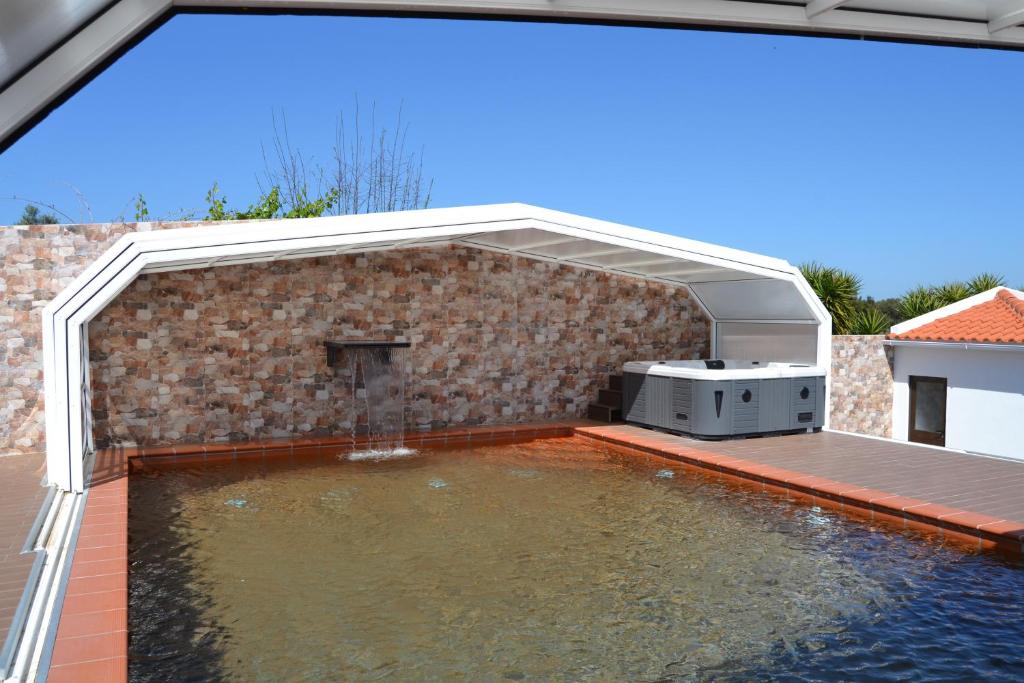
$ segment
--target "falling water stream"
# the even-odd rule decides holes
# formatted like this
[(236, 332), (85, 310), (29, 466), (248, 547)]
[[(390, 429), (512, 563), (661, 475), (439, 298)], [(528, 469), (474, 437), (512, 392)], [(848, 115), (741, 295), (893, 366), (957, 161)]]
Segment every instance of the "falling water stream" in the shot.
[[(407, 349), (402, 347), (380, 346), (349, 349), (351, 366), (353, 396), (357, 405), (362, 401), (365, 411), (366, 450), (354, 450), (348, 457), (353, 460), (366, 459), (380, 459), (411, 454), (411, 450), (403, 447), (405, 398), (405, 373), (407, 362)], [(358, 418), (353, 423), (353, 442), (356, 438)]]

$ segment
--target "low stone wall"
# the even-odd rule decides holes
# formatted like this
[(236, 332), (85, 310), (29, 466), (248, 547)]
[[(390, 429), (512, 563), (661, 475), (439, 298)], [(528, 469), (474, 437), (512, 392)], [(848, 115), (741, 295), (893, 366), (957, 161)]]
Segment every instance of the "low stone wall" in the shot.
[(407, 365), (406, 424), (411, 429), (540, 421), (582, 416), (610, 372), (619, 372), (627, 359), (698, 358), (709, 354), (709, 322), (687, 289), (468, 248), (448, 247), (370, 253), (158, 274), (141, 277), (89, 325), (95, 439), (99, 447), (114, 443), (156, 446), (177, 443), (349, 434), (365, 414), (366, 407), (348, 367), (328, 368), (324, 340), (390, 340), (411, 342)]
[(831, 405), (831, 429), (882, 437), (892, 437), (893, 356), (891, 347), (883, 346), (884, 335), (837, 335), (832, 338)]

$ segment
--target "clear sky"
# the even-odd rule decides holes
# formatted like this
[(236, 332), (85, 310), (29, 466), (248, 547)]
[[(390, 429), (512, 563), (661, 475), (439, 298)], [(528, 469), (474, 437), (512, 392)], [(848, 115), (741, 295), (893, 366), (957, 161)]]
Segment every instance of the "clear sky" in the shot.
[(936, 283), (986, 270), (1004, 274), (1012, 287), (1024, 284), (1024, 53), (841, 40), (673, 30), (496, 22), (372, 18), (179, 16), (157, 31), (0, 156), (0, 222), (16, 221), (22, 206), (12, 195), (51, 201), (78, 219), (90, 219), (76, 193), (88, 203), (93, 221), (132, 215), (131, 197), (142, 191), (155, 217), (201, 206), (209, 185), (218, 180), (233, 205), (254, 200), (261, 142), (270, 142), (272, 111), (285, 111), (294, 145), (327, 162), (337, 113), (376, 101), (380, 118), (389, 122), (403, 102), (412, 145), (424, 147), (426, 173), (435, 179), (434, 206), (521, 201), (801, 261), (818, 260), (860, 273), (866, 294), (890, 297), (920, 283)]

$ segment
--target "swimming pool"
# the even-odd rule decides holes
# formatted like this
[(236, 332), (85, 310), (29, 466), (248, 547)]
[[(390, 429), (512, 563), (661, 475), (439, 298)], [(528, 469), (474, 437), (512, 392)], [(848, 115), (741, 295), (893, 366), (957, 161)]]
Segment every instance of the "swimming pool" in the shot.
[(993, 555), (976, 554), (789, 503), (771, 494), (744, 492), (666, 461), (619, 454), (576, 439), (550, 439), (515, 445), (434, 450), (390, 460), (268, 460), (133, 474), (130, 483), (130, 676), (133, 681), (182, 680), (522, 680), (655, 681), (705, 679), (918, 680), (928, 678), (1018, 680), (1024, 673), (1024, 609), (1016, 598), (1024, 588), (1024, 570)]

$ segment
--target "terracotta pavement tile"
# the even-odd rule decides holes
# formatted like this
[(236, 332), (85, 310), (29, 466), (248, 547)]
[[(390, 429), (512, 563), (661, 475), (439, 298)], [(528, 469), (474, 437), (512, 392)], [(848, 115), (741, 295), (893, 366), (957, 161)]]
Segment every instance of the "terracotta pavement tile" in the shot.
[(155, 457), (173, 455), (175, 454), (175, 446), (164, 446), (158, 447), (152, 446), (148, 446), (142, 449), (142, 455), (145, 457)]
[(80, 539), (119, 533), (123, 530), (127, 529), (126, 523), (120, 520), (103, 523), (95, 522), (95, 521), (87, 523), (84, 520), (79, 534)]
[(96, 548), (112, 546), (122, 546), (126, 544), (127, 540), (127, 531), (117, 533), (79, 537), (77, 548), (82, 549)]
[(880, 506), (896, 510), (903, 512), (906, 508), (920, 505), (925, 502), (919, 499), (896, 495), (886, 497), (878, 498), (869, 501), (874, 506)]
[(832, 481), (815, 475), (806, 475), (798, 473), (794, 473), (785, 480), (787, 484), (809, 488), (816, 488), (819, 483), (824, 484)]
[(871, 503), (872, 500), (890, 497), (893, 495), (891, 492), (878, 490), (873, 488), (868, 487), (845, 492), (843, 495), (848, 498), (865, 503)]
[(242, 450), (240, 449), (235, 451), (235, 460), (258, 460), (265, 457), (265, 452), (262, 450), (248, 449), (250, 450)]
[(127, 561), (123, 558), (111, 558), (93, 561), (82, 561), (80, 558), (76, 557), (73, 562), (70, 578), (75, 578), (123, 573), (127, 571)]
[(794, 473), (790, 470), (769, 465), (765, 465), (760, 470), (761, 476), (772, 479), (776, 481), (783, 482), (793, 477)]
[(83, 527), (92, 524), (116, 524), (126, 520), (123, 510), (125, 506), (119, 503), (115, 503), (104, 505), (87, 505), (86, 511), (83, 516), (82, 523)]
[(985, 523), (979, 526), (979, 530), (986, 531), (995, 534), (1015, 535), (1024, 536), (1024, 522), (1012, 520), (999, 520), (1001, 521)]
[(127, 656), (127, 631), (58, 639), (55, 643), (51, 661), (51, 667), (111, 658), (121, 655)]
[(514, 433), (515, 429), (513, 425), (497, 425), (491, 428), (491, 432), (495, 434), (509, 434)]
[(841, 496), (844, 491), (850, 490), (853, 486), (847, 482), (839, 481), (830, 478), (822, 477), (817, 486), (822, 492), (834, 496)]
[(732, 468), (753, 476), (762, 476), (764, 471), (775, 470), (771, 466), (745, 461), (741, 463), (733, 463)]
[(905, 513), (927, 518), (938, 520), (942, 517), (963, 512), (963, 510), (934, 503), (927, 503), (922, 505), (910, 506), (904, 509)]
[[(127, 544), (123, 546), (108, 546), (96, 548), (76, 548), (74, 562), (90, 563), (95, 562), (113, 560), (126, 560), (127, 556)], [(74, 563), (71, 568), (74, 570)]]
[(127, 679), (128, 666), (127, 657), (119, 657), (102, 660), (98, 660), (79, 664), (51, 667), (46, 683), (125, 683)]
[(299, 458), (306, 458), (319, 457), (321, 450), (319, 446), (297, 446), (292, 448), (292, 456)]
[(972, 528), (976, 528), (980, 526), (990, 524), (1001, 520), (990, 516), (972, 512), (965, 511), (955, 514), (941, 516), (939, 519), (944, 522), (952, 523)]
[(1014, 520), (1020, 521), (1024, 519), (1020, 506), (1015, 504), (1003, 505), (993, 505), (984, 509), (986, 513), (1001, 519)]
[(77, 595), (66, 595), (61, 614), (61, 618), (67, 615), (122, 609), (127, 605), (127, 587), (118, 590)]
[(110, 574), (77, 577), (69, 579), (67, 595), (81, 595), (95, 593), (116, 591), (127, 586), (127, 566), (124, 571)]
[(127, 631), (127, 609), (117, 609), (69, 615), (62, 615), (59, 622), (57, 638), (71, 638)]
[(90, 502), (98, 505), (115, 504), (121, 503), (126, 501), (126, 488), (122, 489), (115, 488), (108, 485), (104, 487), (91, 488), (89, 494)]

